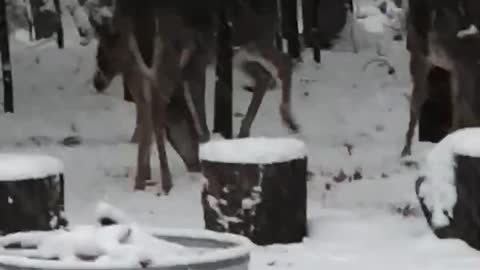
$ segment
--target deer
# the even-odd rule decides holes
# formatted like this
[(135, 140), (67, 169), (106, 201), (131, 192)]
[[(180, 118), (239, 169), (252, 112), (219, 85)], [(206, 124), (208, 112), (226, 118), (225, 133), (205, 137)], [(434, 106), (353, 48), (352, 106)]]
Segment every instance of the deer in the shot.
[[(282, 102), (280, 108), (282, 119), (286, 126), (293, 132), (298, 132), (299, 128), (291, 114), (290, 104), (292, 67), (292, 63), (288, 56), (273, 46), (273, 37), (278, 30), (278, 20), (276, 12), (260, 12), (254, 8), (256, 4), (261, 6), (265, 4), (247, 0), (234, 0), (232, 20), (234, 25), (233, 42), (237, 49), (235, 60), (236, 67), (243, 71), (253, 79), (255, 85), (242, 88), (253, 93), (251, 101), (237, 137), (248, 137), (252, 123), (260, 106), (266, 91), (275, 88), (281, 81), (282, 85)], [(84, 6), (89, 6), (88, 10), (91, 20), (104, 20), (101, 10), (112, 4), (113, 0), (88, 0)], [(199, 112), (201, 123), (204, 129), (207, 127), (204, 112), (204, 98), (201, 94), (203, 90), (191, 91), (195, 95), (194, 99), (199, 107)], [(198, 70), (203, 66), (204, 58), (197, 55), (192, 62), (198, 63)], [(196, 77), (198, 87), (205, 86), (205, 78)], [(137, 142), (138, 127), (142, 124), (138, 124), (131, 141)], [(209, 57), (208, 63), (212, 63), (213, 53), (204, 51), (205, 55)], [(215, 6), (211, 5), (213, 11), (219, 13), (219, 6), (218, 1)], [(215, 42), (208, 46), (214, 51)], [(266, 3), (266, 6), (270, 5), (275, 7), (276, 3)], [(266, 79), (268, 83), (264, 87), (262, 81)], [(137, 117), (137, 123), (142, 120)], [(89, 32), (84, 30), (81, 32)]]
[[(158, 66), (152, 65), (149, 69), (140, 52), (152, 47), (147, 41), (132, 39), (132, 36), (139, 35), (131, 22), (140, 23), (140, 16), (129, 16), (130, 22), (125, 24), (125, 15), (118, 11), (123, 9), (117, 5), (123, 1), (117, 0), (113, 17), (104, 13), (100, 24), (93, 22), (99, 37), (99, 44), (97, 54), (97, 70), (94, 77), (95, 87), (100, 91), (108, 86), (113, 77), (120, 74), (124, 77), (124, 81), (130, 82), (137, 110), (137, 122), (143, 122), (141, 129), (137, 164), (136, 189), (143, 189), (145, 180), (149, 177), (150, 168), (147, 161), (149, 153), (151, 122), (154, 122), (157, 144), (162, 144), (161, 123), (165, 123), (165, 117), (158, 119), (159, 111), (152, 113), (147, 110), (164, 110), (165, 102), (158, 104), (162, 97), (167, 100), (180, 92), (184, 92), (191, 113), (195, 117), (194, 126), (198, 134), (208, 141), (208, 129), (206, 128), (204, 100), (205, 92), (205, 74), (207, 66), (213, 58), (214, 46), (214, 30), (209, 23), (203, 24), (202, 30), (202, 21), (210, 21), (196, 18), (201, 24), (184, 25), (179, 1), (154, 16), (158, 21), (158, 34), (165, 42), (175, 40), (176, 48), (163, 47), (164, 51), (172, 51), (176, 53), (148, 53), (146, 59), (156, 60), (158, 55), (178, 55), (173, 57), (178, 59), (163, 60)], [(276, 13), (258, 15), (243, 1), (236, 1), (240, 5), (233, 17), (235, 27), (234, 44), (240, 45), (233, 63), (253, 78), (254, 86), (244, 87), (253, 92), (252, 99), (240, 129), (239, 137), (249, 136), (251, 126), (266, 91), (275, 87), (278, 83), (282, 83), (282, 102), (280, 106), (280, 114), (285, 124), (293, 131), (298, 131), (298, 126), (291, 115), (290, 100), (292, 64), (288, 56), (275, 48), (272, 43), (275, 32)], [(162, 145), (159, 145), (159, 151), (162, 174), (163, 192), (171, 189), (171, 178)], [(218, 13), (219, 5), (214, 6), (203, 13), (195, 11), (201, 17), (210, 18)], [(103, 31), (102, 27), (111, 28), (112, 23), (125, 34), (113, 35)], [(151, 91), (155, 96), (144, 95), (145, 82), (155, 89)], [(158, 79), (151, 74), (157, 74), (159, 70), (165, 70)], [(128, 8), (131, 12), (142, 5), (133, 5)], [(127, 72), (121, 67), (131, 67), (134, 71)], [(152, 14), (143, 15), (146, 21)], [(120, 26), (118, 21), (124, 21), (124, 25)], [(155, 44), (153, 48), (158, 50), (159, 45)], [(168, 24), (169, 28), (159, 26)], [(124, 32), (131, 32), (127, 36)], [(147, 120), (150, 114), (152, 119)], [(146, 25), (143, 29), (149, 29)], [(182, 48), (179, 53), (178, 47)]]
[(438, 0), (434, 1), (422, 0), (409, 0), (407, 20), (407, 48), (410, 53), (410, 70), (413, 86), (412, 95), (410, 99), (410, 118), (405, 139), (405, 144), (401, 154), (403, 158), (411, 154), (411, 145), (416, 125), (420, 116), (422, 107), (430, 95), (435, 95), (435, 89), (430, 89), (429, 77), (431, 72), (439, 68), (449, 73), (450, 86), (451, 118), (450, 132), (467, 127), (480, 125), (480, 105), (478, 101), (480, 97), (480, 72), (478, 65), (480, 58), (480, 35), (478, 31), (480, 10), (480, 3), (475, 0)]
[[(157, 145), (161, 171), (161, 188), (158, 192), (168, 194), (173, 186), (165, 146), (165, 131), (170, 127), (170, 141), (178, 142), (177, 149), (182, 147), (183, 140), (177, 140), (186, 136), (185, 131), (193, 125), (198, 136), (202, 139), (203, 133), (193, 99), (193, 92), (189, 86), (197, 87), (192, 83), (199, 60), (192, 61), (199, 54), (192, 51), (201, 51), (197, 47), (199, 33), (189, 25), (183, 14), (178, 14), (168, 7), (169, 2), (147, 1), (141, 5), (132, 4), (132, 1), (119, 1), (114, 2), (114, 13), (106, 19), (106, 23), (100, 24), (93, 23), (99, 38), (99, 44), (97, 50), (97, 70), (94, 77), (94, 84), (98, 91), (104, 89), (116, 75), (122, 74), (128, 85), (137, 106), (137, 113), (143, 122), (140, 134), (137, 156), (137, 174), (135, 180), (135, 190), (145, 190), (146, 182), (151, 177), (150, 158), (150, 152), (153, 132)], [(185, 111), (190, 111), (194, 124), (184, 121), (182, 128), (178, 127), (177, 120), (185, 118)], [(195, 160), (198, 160), (198, 141), (195, 147)], [(213, 30), (205, 32), (213, 33)], [(204, 67), (199, 71), (205, 71)]]

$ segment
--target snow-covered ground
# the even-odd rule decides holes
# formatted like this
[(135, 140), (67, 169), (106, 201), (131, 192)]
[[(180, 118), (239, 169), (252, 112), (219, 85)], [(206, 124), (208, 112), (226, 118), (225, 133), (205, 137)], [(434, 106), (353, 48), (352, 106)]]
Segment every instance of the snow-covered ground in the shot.
[[(293, 103), (295, 115), (303, 131), (295, 137), (306, 142), (309, 158), (309, 169), (315, 174), (308, 186), (308, 216), (310, 223), (310, 235), (302, 244), (256, 247), (252, 255), (251, 269), (372, 269), (477, 269), (480, 264), (479, 254), (460, 241), (435, 239), (418, 210), (413, 184), (419, 172), (409, 164), (421, 163), (432, 144), (414, 142), (413, 163), (400, 159), (408, 118), (408, 97), (411, 87), (408, 72), (408, 56), (403, 43), (394, 43), (388, 51), (388, 57), (398, 72), (391, 77), (385, 68), (371, 65), (364, 71), (364, 64), (375, 55), (375, 49), (355, 54), (347, 52), (327, 52), (322, 55), (322, 66), (313, 64), (310, 52), (305, 53), (304, 62), (296, 68), (293, 85)], [(65, 50), (58, 50), (53, 44), (28, 48), (19, 42), (12, 41), (16, 114), (0, 116), (0, 152), (24, 152), (45, 153), (61, 159), (65, 163), (66, 185), (66, 214), (72, 224), (87, 223), (97, 202), (104, 200), (124, 210), (140, 223), (175, 228), (203, 228), (203, 217), (200, 200), (201, 177), (188, 175), (180, 160), (173, 151), (169, 150), (175, 186), (169, 196), (157, 197), (154, 192), (132, 192), (135, 164), (136, 146), (128, 143), (134, 124), (134, 106), (121, 100), (121, 85), (118, 80), (107, 95), (96, 95), (91, 85), (94, 61), (95, 44), (85, 47), (78, 46), (78, 39), (71, 29)], [(279, 90), (267, 94), (252, 129), (252, 136), (289, 136), (278, 117)], [(251, 94), (236, 90), (234, 112), (245, 113)], [(58, 143), (70, 136), (79, 136), (83, 143), (73, 148)], [(208, 117), (212, 119), (212, 92), (208, 91)], [(159, 175), (157, 158), (152, 156), (155, 177)], [(209, 71), (208, 89), (213, 89), (213, 71)], [(235, 118), (235, 126), (238, 131), (240, 118)], [(349, 181), (355, 174), (363, 179)], [(71, 28), (71, 22), (67, 20), (67, 26)]]

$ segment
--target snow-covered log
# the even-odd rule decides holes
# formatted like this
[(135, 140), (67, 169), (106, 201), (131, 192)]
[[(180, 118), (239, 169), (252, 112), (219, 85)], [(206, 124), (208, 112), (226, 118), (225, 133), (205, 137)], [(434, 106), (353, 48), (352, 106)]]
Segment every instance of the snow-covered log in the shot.
[(200, 157), (202, 164), (202, 170), (207, 182), (202, 193), (202, 203), (204, 211), (204, 220), (207, 229), (222, 232), (228, 232), (243, 235), (249, 238), (256, 244), (265, 245), (277, 243), (286, 243), (301, 242), (306, 234), (306, 213), (307, 151), (304, 143), (295, 139), (277, 138), (248, 138), (246, 139), (213, 141), (201, 146)]
[(9, 154), (0, 154), (0, 235), (5, 234), (22, 231), (39, 230), (50, 230), (59, 228), (67, 224), (63, 214), (64, 210), (64, 193), (63, 164), (58, 160), (49, 156), (33, 155)]
[(463, 240), (471, 246), (480, 250), (480, 137), (480, 128), (469, 128), (460, 130), (448, 136), (437, 145), (428, 156), (423, 175), (416, 182), (416, 192), (428, 223), (436, 235), (440, 238), (457, 238)]

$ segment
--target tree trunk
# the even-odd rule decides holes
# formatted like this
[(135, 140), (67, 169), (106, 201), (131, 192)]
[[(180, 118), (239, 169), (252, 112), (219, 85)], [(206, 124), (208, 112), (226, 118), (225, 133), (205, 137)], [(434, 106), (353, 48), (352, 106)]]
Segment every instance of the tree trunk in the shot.
[(68, 225), (64, 215), (64, 180), (63, 173), (53, 172), (47, 176), (27, 179), (14, 179), (8, 180), (4, 179), (0, 180), (0, 235), (23, 231), (42, 230), (52, 230)]
[(60, 0), (54, 0), (54, 4), (57, 17), (58, 18), (56, 27), (57, 37), (57, 43), (59, 48), (62, 49), (64, 48), (64, 32), (62, 24), (62, 13), (61, 9)]
[(291, 57), (297, 59), (301, 58), (301, 53), (299, 36), (298, 27), (297, 13), (298, 9), (297, 4), (297, 0), (281, 0), (282, 8), (283, 20), (282, 25), (284, 37), (288, 38), (287, 39), (288, 45), (288, 52)]
[(306, 197), (307, 157), (284, 162), (269, 164), (239, 164), (202, 161), (202, 171), (208, 182), (202, 193), (202, 203), (204, 211), (204, 217), (206, 228), (213, 231), (233, 233), (243, 235), (249, 238), (255, 243), (261, 245), (266, 245), (278, 243), (290, 243), (301, 242), (306, 235)]
[(303, 26), (303, 37), (307, 48), (312, 48), (313, 52), (313, 57), (315, 62), (320, 63), (321, 61), (321, 50), (314, 38), (318, 32), (317, 26), (318, 18), (318, 5), (320, 0), (302, 0)]
[(422, 197), (420, 193), (421, 186), (425, 183), (426, 178), (422, 177), (417, 180), (416, 187), (416, 193), (423, 211), (428, 223), (437, 237), (442, 238), (456, 238), (462, 240), (475, 249), (480, 250), (480, 182), (477, 180), (480, 179), (480, 157), (474, 157), (459, 155), (454, 156), (456, 166), (454, 170), (457, 200), (453, 210), (453, 217), (449, 218), (449, 225), (440, 228), (433, 226), (432, 219), (432, 213), (425, 203), (426, 198)]
[(281, 23), (283, 19), (282, 8), (282, 3), (281, 5), (282, 0), (277, 0), (276, 5), (277, 18), (278, 18), (279, 25), (275, 38), (275, 45), (277, 49), (283, 52), (284, 50), (283, 42), (284, 38), (282, 29), (281, 24)]
[(0, 48), (3, 79), (4, 93), (4, 111), (7, 113), (13, 113), (14, 111), (13, 89), (12, 68), (10, 56), (9, 36), (7, 19), (6, 0), (0, 0)]
[(217, 78), (215, 88), (214, 119), (214, 127), (213, 132), (222, 134), (224, 138), (228, 139), (233, 137), (233, 84), (232, 80), (233, 74), (232, 60), (233, 54), (232, 42), (231, 9), (231, 0), (223, 0), (221, 14), (219, 14), (220, 22), (217, 39), (217, 55), (216, 72)]

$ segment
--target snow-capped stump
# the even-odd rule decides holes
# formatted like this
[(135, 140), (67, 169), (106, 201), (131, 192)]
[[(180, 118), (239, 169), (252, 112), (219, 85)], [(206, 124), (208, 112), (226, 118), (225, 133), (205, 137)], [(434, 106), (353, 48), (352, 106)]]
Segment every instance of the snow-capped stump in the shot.
[(212, 141), (200, 146), (200, 157), (202, 165), (202, 171), (207, 181), (202, 194), (202, 202), (206, 228), (213, 231), (228, 232), (243, 235), (251, 239), (256, 244), (265, 245), (277, 243), (286, 243), (301, 242), (306, 234), (306, 213), (307, 153), (305, 144), (299, 140), (286, 138), (246, 138), (244, 139)]
[(67, 224), (63, 214), (64, 210), (64, 191), (63, 166), (62, 162), (50, 156), (23, 154), (0, 154), (0, 235), (5, 234), (22, 231), (37, 230), (50, 230), (59, 228)]
[(436, 235), (440, 238), (457, 238), (463, 240), (475, 249), (480, 249), (480, 133), (480, 128), (469, 128), (456, 131), (448, 136), (435, 147), (428, 156), (423, 175), (416, 181), (416, 192), (428, 223)]

